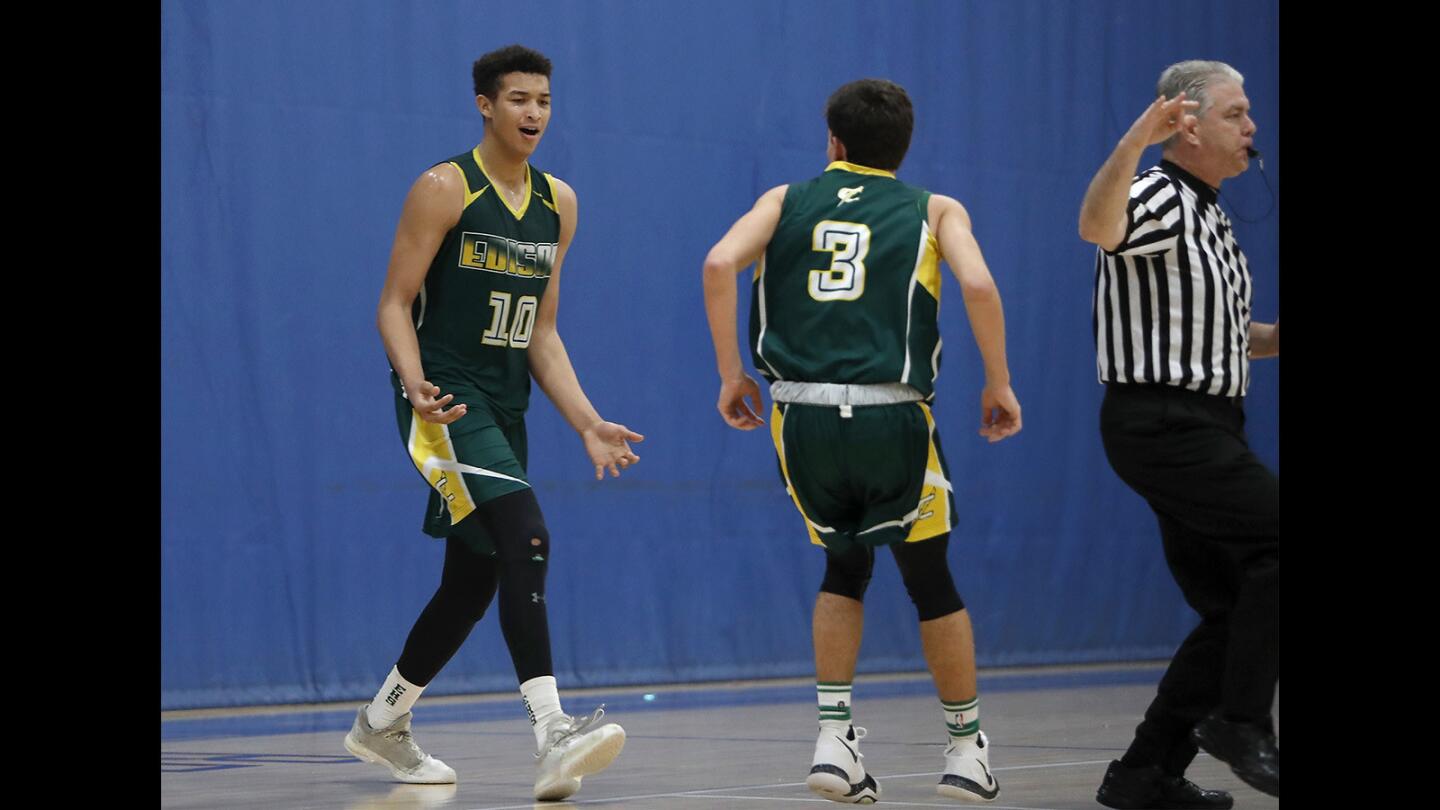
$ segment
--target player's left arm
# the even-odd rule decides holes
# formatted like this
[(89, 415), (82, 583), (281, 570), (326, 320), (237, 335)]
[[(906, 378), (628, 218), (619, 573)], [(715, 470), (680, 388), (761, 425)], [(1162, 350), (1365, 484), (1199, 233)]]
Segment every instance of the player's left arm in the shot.
[(1004, 316), (1000, 294), (973, 233), (969, 214), (956, 199), (932, 193), (928, 205), (928, 215), (943, 257), (959, 283), (973, 334), (982, 358), (986, 380), (981, 396), (982, 414), (980, 434), (993, 443), (1019, 432), (1023, 426), (1021, 407), (1011, 387), (1006, 350)]
[(641, 442), (644, 437), (621, 425), (603, 420), (582, 389), (557, 329), (557, 321), (561, 268), (576, 229), (578, 207), (576, 194), (568, 184), (556, 178), (554, 186), (560, 222), (559, 244), (546, 291), (541, 302), (527, 355), (532, 376), (566, 420), (580, 436), (595, 468), (597, 481), (608, 468), (613, 477), (618, 477), (619, 470), (639, 461), (639, 456), (631, 451), (628, 441)]
[(1279, 324), (1278, 320), (1273, 324), (1251, 322), (1248, 331), (1249, 355), (1251, 359), (1278, 357), (1279, 353)]

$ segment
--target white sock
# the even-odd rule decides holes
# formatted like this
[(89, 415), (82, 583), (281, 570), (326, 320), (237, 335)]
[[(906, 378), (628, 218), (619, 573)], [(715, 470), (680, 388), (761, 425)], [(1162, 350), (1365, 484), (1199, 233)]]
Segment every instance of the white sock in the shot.
[(387, 727), (400, 717), (410, 711), (425, 687), (416, 685), (403, 678), (395, 666), (391, 671), (367, 709), (367, 720), (372, 728), (377, 730)]
[(539, 676), (520, 684), (520, 691), (535, 735), (537, 751), (543, 743), (546, 731), (551, 722), (560, 718), (562, 713), (555, 676)]
[(966, 701), (954, 702), (941, 701), (942, 712), (948, 733), (948, 740), (950, 745), (969, 739), (974, 739), (979, 730), (978, 697)]
[(845, 731), (852, 725), (852, 682), (817, 682), (817, 694), (819, 706), (819, 724), (822, 729)]

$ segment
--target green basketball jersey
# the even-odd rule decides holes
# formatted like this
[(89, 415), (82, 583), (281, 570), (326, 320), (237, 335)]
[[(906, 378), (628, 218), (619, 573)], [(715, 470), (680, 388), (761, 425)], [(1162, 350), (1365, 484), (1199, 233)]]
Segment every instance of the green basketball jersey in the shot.
[(755, 368), (769, 380), (864, 384), (904, 382), (930, 398), (938, 369), (941, 343), (937, 324), (940, 291), (939, 247), (928, 226), (929, 192), (897, 181), (893, 173), (838, 161), (817, 178), (788, 186), (776, 231), (755, 271), (750, 337)]
[[(455, 402), (486, 409), (502, 424), (520, 420), (528, 406), (530, 379), (526, 352), (558, 250), (560, 224), (551, 176), (527, 166), (525, 203), (514, 210), (486, 174), (477, 148), (447, 161), (461, 171), (465, 187), (464, 209), (458, 223), (446, 236), (431, 265), (412, 310), (425, 376), (445, 394), (455, 393)], [(392, 371), (392, 381), (398, 388), (400, 383)], [(453, 427), (463, 430), (464, 418)]]

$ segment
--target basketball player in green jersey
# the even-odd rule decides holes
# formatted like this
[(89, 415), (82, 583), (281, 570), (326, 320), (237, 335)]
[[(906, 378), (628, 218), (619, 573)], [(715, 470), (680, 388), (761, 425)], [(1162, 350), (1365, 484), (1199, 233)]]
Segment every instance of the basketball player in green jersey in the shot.
[(550, 61), (542, 55), (519, 45), (483, 55), (472, 67), (477, 106), (485, 122), (480, 145), (424, 172), (411, 188), (404, 204), (378, 309), (378, 327), (391, 363), (399, 430), (413, 463), (432, 488), (424, 531), (445, 539), (446, 551), (440, 586), (414, 625), (397, 662), (370, 704), (361, 707), (344, 745), (359, 758), (385, 765), (401, 782), (454, 783), (455, 771), (417, 747), (410, 730), (411, 708), (422, 691), (459, 648), (498, 590), (500, 622), (534, 732), (538, 754), (535, 799), (562, 799), (577, 792), (582, 777), (605, 768), (619, 753), (626, 737), (619, 725), (600, 723), (604, 707), (579, 718), (563, 714), (552, 669), (545, 596), (550, 539), (528, 478), (524, 418), (532, 375), (582, 440), (599, 479), (639, 461), (627, 443), (643, 438), (623, 426), (603, 421), (582, 390), (556, 328), (560, 269), (576, 228), (577, 198), (570, 186), (528, 164), (551, 116)]
[(866, 730), (852, 726), (851, 687), (863, 629), (863, 600), (878, 546), (889, 545), (918, 614), (924, 653), (936, 686), (948, 735), (939, 794), (967, 801), (992, 801), (1000, 788), (989, 768), (987, 740), (980, 730), (971, 622), (947, 568), (946, 547), (955, 522), (953, 494), (930, 407), (940, 351), (938, 316), (942, 258), (957, 277), (987, 377), (981, 396), (981, 435), (995, 443), (1021, 430), (1021, 408), (1009, 384), (1001, 300), (970, 227), (969, 215), (957, 201), (900, 182), (894, 177), (911, 142), (913, 107), (903, 88), (889, 81), (866, 79), (842, 86), (827, 101), (829, 165), (820, 177), (767, 191), (710, 251), (704, 266), (705, 301), (722, 384), (718, 407), (727, 424), (745, 431), (761, 426), (759, 387), (743, 370), (736, 339), (736, 274), (756, 261), (750, 340), (755, 368), (771, 383), (771, 429), (782, 476), (814, 543), (826, 549), (826, 570), (813, 616), (820, 728), (807, 786), (838, 803), (869, 803), (878, 799), (881, 788), (861, 763), (858, 745)]

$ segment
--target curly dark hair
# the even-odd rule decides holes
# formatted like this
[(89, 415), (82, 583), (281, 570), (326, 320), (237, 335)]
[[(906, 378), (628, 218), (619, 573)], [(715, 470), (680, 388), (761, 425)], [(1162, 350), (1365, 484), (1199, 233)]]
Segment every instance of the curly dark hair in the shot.
[(500, 78), (508, 73), (517, 72), (537, 74), (550, 78), (552, 67), (550, 60), (542, 54), (530, 48), (515, 44), (487, 53), (473, 63), (472, 72), (475, 94), (485, 96), (492, 99), (499, 88)]
[(889, 171), (897, 170), (907, 153), (914, 125), (913, 106), (904, 88), (893, 82), (881, 79), (862, 79), (843, 85), (830, 96), (825, 109), (826, 120), (832, 134), (845, 145), (847, 162)]

